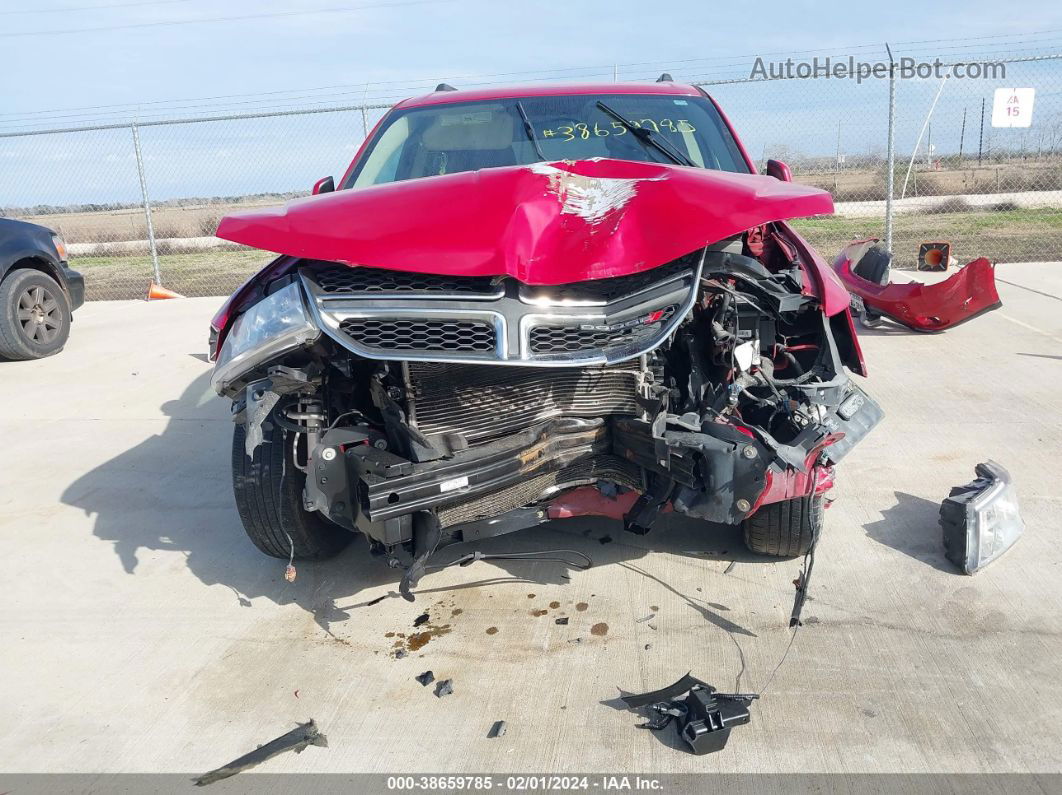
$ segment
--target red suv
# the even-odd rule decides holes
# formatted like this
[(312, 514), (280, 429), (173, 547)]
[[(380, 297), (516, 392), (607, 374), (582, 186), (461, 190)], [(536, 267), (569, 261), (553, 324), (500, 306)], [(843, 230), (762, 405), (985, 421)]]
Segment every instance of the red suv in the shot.
[(554, 519), (590, 514), (613, 516), (634, 533), (646, 533), (666, 507), (711, 523), (741, 524), (752, 551), (788, 557), (809, 551), (822, 525), (823, 493), (833, 485), (834, 466), (880, 419), (881, 411), (844, 370), (865, 374), (845, 289), (824, 261), (785, 221), (833, 211), (828, 193), (791, 183), (786, 165), (772, 161), (761, 176), (715, 101), (696, 87), (661, 82), (455, 91), (449, 87), (395, 105), (373, 130), (338, 185), (321, 179), (311, 196), (272, 210), (237, 213), (221, 221), (219, 237), (280, 254), (229, 299), (212, 322), (213, 387), (234, 402), (234, 487), (243, 524), (255, 544), (270, 556), (318, 558), (334, 554), (360, 532), (378, 552), (405, 563), (404, 594), (417, 581), (430, 554), (447, 542), (480, 539)]

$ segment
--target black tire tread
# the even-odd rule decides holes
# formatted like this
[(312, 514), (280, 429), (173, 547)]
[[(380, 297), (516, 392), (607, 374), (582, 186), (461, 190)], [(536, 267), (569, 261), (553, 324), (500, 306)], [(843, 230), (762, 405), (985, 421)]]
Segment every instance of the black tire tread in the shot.
[(755, 514), (743, 522), (744, 539), (747, 547), (758, 554), (789, 558), (805, 554), (811, 547), (821, 530), (824, 516), (824, 499), (821, 494), (769, 504), (760, 508)]
[(353, 539), (353, 534), (316, 513), (306, 511), (302, 505), (302, 493), (305, 475), (288, 460), (288, 433), (274, 423), (269, 423), (270, 429), (264, 431), (264, 439), (251, 458), (244, 453), (246, 432), (243, 425), (237, 424), (234, 429), (232, 449), (232, 473), (234, 494), (240, 519), (248, 536), (258, 549), (267, 555), (283, 559), (288, 559), (294, 546), (294, 558), (300, 560), (323, 560), (338, 554)]
[[(59, 283), (41, 271), (29, 268), (20, 268), (8, 273), (0, 285), (0, 358), (15, 361), (43, 358), (60, 352), (65, 345), (69, 336), (71, 313), (68, 298)], [(15, 316), (17, 296), (30, 282), (45, 280), (63, 309), (64, 325), (57, 343), (53, 343), (47, 349), (39, 350), (27, 342)]]

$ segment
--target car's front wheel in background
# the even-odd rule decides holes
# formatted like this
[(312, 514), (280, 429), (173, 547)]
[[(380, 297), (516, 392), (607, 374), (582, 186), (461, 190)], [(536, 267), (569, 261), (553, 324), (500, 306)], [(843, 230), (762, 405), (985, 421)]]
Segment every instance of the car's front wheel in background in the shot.
[(769, 556), (789, 558), (806, 554), (822, 530), (824, 515), (824, 497), (819, 494), (765, 505), (742, 523), (745, 542), (750, 551)]
[(295, 466), (293, 436), (275, 423), (269, 423), (270, 429), (263, 429), (263, 441), (249, 458), (245, 451), (246, 428), (239, 424), (235, 426), (232, 449), (232, 473), (235, 498), (239, 514), (246, 533), (259, 550), (273, 557), (287, 559), (294, 553), (294, 558), (302, 560), (322, 560), (338, 554), (354, 538), (352, 533), (328, 520), (319, 513), (304, 510), (302, 497), (306, 475)]
[(0, 284), (0, 357), (11, 360), (23, 360), (43, 358), (61, 351), (69, 337), (71, 314), (69, 301), (61, 286), (46, 274), (36, 270), (20, 269), (9, 273)]

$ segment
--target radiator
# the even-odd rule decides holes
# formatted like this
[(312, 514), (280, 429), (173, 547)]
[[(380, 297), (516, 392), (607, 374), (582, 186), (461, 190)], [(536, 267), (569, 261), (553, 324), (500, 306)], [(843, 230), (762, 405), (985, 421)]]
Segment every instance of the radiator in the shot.
[(636, 362), (606, 368), (549, 368), (429, 363), (409, 363), (409, 373), (412, 390), (411, 424), (428, 437), (462, 436), (469, 444), (476, 444), (527, 428), (551, 419), (571, 417), (597, 418), (612, 415), (640, 415), (636, 396), (641, 375)]

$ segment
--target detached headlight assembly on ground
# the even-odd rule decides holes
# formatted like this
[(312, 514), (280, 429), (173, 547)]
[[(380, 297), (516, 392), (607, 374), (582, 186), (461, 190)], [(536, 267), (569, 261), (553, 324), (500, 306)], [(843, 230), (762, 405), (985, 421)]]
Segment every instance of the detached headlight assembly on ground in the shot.
[(320, 331), (307, 311), (300, 286), (295, 281), (261, 300), (237, 318), (226, 336), (218, 355), (211, 384), (220, 395), (238, 378), (260, 364), (316, 340), (320, 335)]
[(948, 498), (943, 501), (939, 514), (946, 556), (966, 574), (973, 574), (1005, 553), (1024, 532), (1024, 524), (1020, 516), (1016, 491), (1007, 470), (992, 460), (975, 466), (977, 478), (969, 484), (953, 488)]

